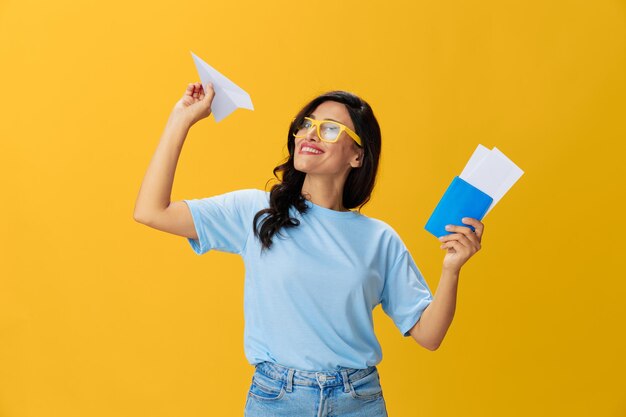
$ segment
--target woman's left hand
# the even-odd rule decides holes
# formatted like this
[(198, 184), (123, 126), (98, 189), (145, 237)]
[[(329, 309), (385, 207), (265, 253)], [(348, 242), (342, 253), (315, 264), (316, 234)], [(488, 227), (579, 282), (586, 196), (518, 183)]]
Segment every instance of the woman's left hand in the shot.
[(465, 224), (469, 224), (475, 228), (474, 232), (468, 227), (451, 225), (447, 226), (446, 230), (454, 233), (440, 237), (439, 240), (444, 243), (440, 246), (443, 249), (447, 249), (447, 253), (444, 258), (443, 268), (458, 272), (464, 263), (481, 248), (481, 240), (484, 229), (484, 224), (478, 220), (473, 218), (463, 218), (462, 221)]

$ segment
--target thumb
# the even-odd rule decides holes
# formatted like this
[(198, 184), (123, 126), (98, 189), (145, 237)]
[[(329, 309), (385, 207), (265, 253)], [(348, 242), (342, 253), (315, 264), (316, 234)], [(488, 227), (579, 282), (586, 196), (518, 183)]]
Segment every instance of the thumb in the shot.
[[(205, 93), (204, 100), (212, 100), (215, 94), (213, 82), (209, 82), (208, 84), (207, 82), (207, 88), (205, 88)], [(210, 87), (210, 91), (209, 89)]]

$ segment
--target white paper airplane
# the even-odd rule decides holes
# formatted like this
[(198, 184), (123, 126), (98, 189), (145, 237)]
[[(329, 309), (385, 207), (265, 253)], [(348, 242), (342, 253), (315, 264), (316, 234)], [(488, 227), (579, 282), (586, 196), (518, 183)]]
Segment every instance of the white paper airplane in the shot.
[(205, 89), (209, 82), (213, 83), (215, 94), (211, 106), (211, 110), (216, 122), (219, 122), (238, 108), (242, 108), (254, 110), (249, 94), (190, 51), (192, 55), (204, 89)]

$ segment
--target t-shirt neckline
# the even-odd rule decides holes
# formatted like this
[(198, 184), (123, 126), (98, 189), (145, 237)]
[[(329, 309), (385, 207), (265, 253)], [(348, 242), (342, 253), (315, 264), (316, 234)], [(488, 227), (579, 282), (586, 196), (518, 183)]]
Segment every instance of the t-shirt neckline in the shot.
[(339, 211), (320, 206), (305, 198), (305, 203), (309, 208), (313, 212), (327, 217), (346, 218), (355, 218), (361, 215), (358, 211)]

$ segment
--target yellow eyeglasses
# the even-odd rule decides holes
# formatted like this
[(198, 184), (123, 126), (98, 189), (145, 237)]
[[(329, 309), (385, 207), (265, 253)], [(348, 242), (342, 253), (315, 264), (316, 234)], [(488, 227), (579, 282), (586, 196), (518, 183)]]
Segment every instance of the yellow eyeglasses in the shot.
[(302, 123), (296, 127), (296, 131), (293, 133), (294, 137), (305, 137), (312, 127), (316, 127), (317, 131), (318, 137), (325, 142), (333, 143), (337, 141), (341, 133), (344, 131), (362, 147), (362, 142), (360, 138), (356, 133), (346, 126), (338, 122), (327, 120), (317, 120), (307, 117), (305, 117)]

